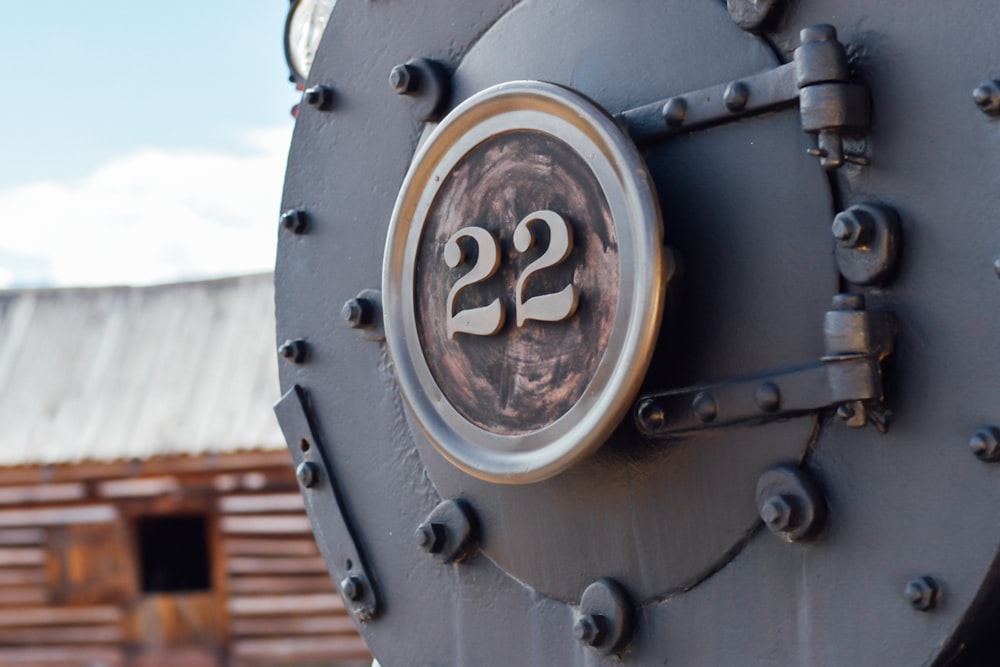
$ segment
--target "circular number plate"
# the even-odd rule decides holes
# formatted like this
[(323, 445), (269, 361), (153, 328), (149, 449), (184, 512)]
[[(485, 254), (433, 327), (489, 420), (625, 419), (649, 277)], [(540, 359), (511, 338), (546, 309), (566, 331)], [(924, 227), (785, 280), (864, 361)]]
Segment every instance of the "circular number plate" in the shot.
[(526, 81), (501, 84), (469, 98), (439, 124), (417, 152), (398, 197), (388, 235), (383, 275), (386, 338), (404, 397), (429, 441), (452, 463), (475, 477), (502, 483), (529, 483), (553, 476), (600, 447), (628, 411), (646, 371), (657, 336), (667, 276), (659, 208), (645, 165), (633, 144), (606, 113), (583, 96), (554, 84)]

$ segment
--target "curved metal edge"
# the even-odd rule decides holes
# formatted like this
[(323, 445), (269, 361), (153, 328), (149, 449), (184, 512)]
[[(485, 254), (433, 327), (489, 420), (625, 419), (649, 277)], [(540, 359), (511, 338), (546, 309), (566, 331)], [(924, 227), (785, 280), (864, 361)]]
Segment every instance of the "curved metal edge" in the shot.
[[(644, 378), (658, 337), (667, 283), (674, 269), (663, 247), (662, 218), (656, 191), (641, 155), (610, 115), (583, 95), (559, 85), (536, 81), (513, 81), (488, 88), (465, 101), (438, 125), (418, 150), (405, 177), (393, 211), (386, 242), (382, 280), (387, 345), (405, 399), (422, 431), (437, 451), (458, 468), (479, 479), (503, 484), (522, 484), (542, 481), (558, 474), (598, 449), (628, 412)], [(616, 225), (620, 245), (629, 249), (621, 263), (621, 290), (617, 313), (607, 351), (583, 396), (565, 415), (552, 424), (528, 435), (500, 436), (468, 424), (458, 430), (448, 418), (454, 411), (435, 384), (421, 381), (421, 371), (430, 379), (422, 353), (414, 354), (411, 345), (417, 333), (408, 329), (412, 316), (412, 294), (407, 291), (410, 239), (421, 231), (418, 206), (435, 167), (445, 160), (449, 148), (438, 141), (468, 116), (488, 118), (482, 107), (516, 112), (518, 99), (534, 99), (552, 108), (565, 110), (561, 120), (581, 132), (599, 149), (614, 176), (614, 183), (601, 182), (607, 197), (609, 185), (620, 188), (623, 211), (612, 212), (615, 220), (627, 219), (628, 224)], [(494, 450), (470, 444), (471, 439), (492, 443)], [(594, 394), (595, 384), (604, 387)]]

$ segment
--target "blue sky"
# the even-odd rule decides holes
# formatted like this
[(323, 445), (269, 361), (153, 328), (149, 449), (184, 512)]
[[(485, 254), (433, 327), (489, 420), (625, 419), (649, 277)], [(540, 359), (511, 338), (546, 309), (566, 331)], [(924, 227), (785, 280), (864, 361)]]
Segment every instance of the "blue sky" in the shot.
[(120, 0), (58, 1), (45, 3), (3, 1), (0, 23), (0, 286), (158, 282), (269, 268), (273, 259), (274, 227), (278, 212), (284, 157), (293, 124), (288, 112), (299, 96), (287, 79), (281, 37), (288, 4), (286, 0), (222, 0), (139, 3)]

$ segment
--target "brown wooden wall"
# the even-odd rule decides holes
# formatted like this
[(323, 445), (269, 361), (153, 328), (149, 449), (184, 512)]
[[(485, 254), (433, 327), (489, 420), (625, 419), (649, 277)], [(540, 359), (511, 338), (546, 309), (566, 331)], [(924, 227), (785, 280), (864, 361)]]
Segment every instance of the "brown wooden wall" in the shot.
[[(0, 469), (0, 665), (143, 667), (257, 667), (303, 665), (368, 666), (372, 661), (327, 573), (316, 548), (286, 452), (199, 459), (190, 458), (132, 464), (64, 466), (46, 469)], [(139, 517), (197, 513), (207, 519), (212, 586), (207, 592), (143, 593), (136, 530)]]

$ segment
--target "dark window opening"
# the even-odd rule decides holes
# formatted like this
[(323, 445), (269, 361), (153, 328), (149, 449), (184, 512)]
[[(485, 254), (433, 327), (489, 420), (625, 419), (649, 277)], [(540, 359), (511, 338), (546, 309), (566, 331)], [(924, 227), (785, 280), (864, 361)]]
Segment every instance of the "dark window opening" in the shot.
[(211, 586), (206, 520), (204, 516), (188, 515), (184, 516), (159, 516), (143, 517), (138, 520), (138, 537), (141, 565), (141, 590), (146, 593), (201, 591), (209, 590)]

